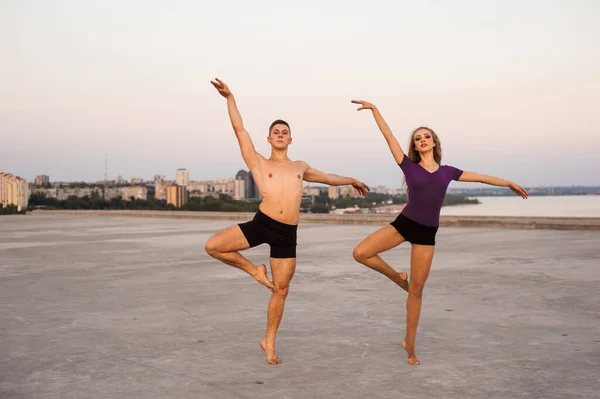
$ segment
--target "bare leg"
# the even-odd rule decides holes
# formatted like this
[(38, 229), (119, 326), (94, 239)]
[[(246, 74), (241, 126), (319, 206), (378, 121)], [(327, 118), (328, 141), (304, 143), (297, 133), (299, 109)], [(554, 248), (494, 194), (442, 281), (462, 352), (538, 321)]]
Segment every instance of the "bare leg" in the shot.
[(227, 264), (243, 270), (260, 283), (268, 288), (269, 290), (274, 291), (275, 287), (268, 279), (265, 264), (257, 266), (253, 264), (238, 252), (239, 250), (248, 249), (249, 245), (246, 239), (238, 225), (233, 225), (215, 234), (206, 242), (205, 247), (206, 252), (211, 256)]
[(395, 270), (378, 255), (380, 253), (395, 247), (405, 241), (405, 240), (392, 225), (388, 225), (376, 231), (368, 236), (356, 246), (353, 252), (354, 259), (360, 263), (371, 268), (381, 273), (393, 281), (406, 291), (410, 291), (406, 273), (399, 273)]
[(415, 348), (416, 333), (420, 315), (423, 289), (429, 274), (434, 253), (434, 246), (430, 246), (413, 244), (411, 252), (411, 275), (409, 287), (409, 293), (406, 306), (407, 307), (406, 330), (405, 339), (402, 344), (408, 355), (408, 363), (415, 365), (421, 364), (416, 355)]
[(277, 289), (272, 293), (268, 308), (267, 317), (267, 327), (265, 335), (260, 344), (261, 348), (267, 353), (267, 360), (269, 364), (280, 364), (281, 360), (275, 353), (275, 341), (278, 328), (283, 314), (285, 301), (287, 296), (290, 282), (295, 272), (296, 258), (289, 258), (283, 259), (271, 258), (271, 269), (274, 283)]

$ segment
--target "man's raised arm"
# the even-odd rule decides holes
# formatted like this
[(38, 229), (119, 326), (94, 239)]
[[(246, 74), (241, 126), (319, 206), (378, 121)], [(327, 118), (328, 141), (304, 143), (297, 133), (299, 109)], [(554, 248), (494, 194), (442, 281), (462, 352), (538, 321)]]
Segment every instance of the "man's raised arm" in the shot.
[(236, 104), (235, 99), (229, 88), (224, 82), (217, 78), (216, 81), (211, 81), (212, 84), (222, 96), (226, 98), (227, 102), (228, 111), (231, 123), (237, 137), (243, 158), (251, 171), (258, 164), (258, 155), (248, 133), (244, 128), (242, 118)]

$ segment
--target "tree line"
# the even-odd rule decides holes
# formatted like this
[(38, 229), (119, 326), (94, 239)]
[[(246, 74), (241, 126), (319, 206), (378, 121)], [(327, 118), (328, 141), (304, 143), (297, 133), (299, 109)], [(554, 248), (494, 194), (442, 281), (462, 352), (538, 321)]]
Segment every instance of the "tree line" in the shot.
[(18, 211), (18, 207), (16, 205), (12, 204), (8, 204), (6, 207), (2, 204), (0, 204), (0, 215), (18, 214), (22, 214), (25, 213), (25, 210)]
[[(321, 191), (319, 195), (314, 198), (314, 203), (310, 203), (306, 201), (302, 203), (302, 209), (309, 210), (313, 213), (327, 213), (335, 207), (336, 209), (355, 208), (374, 208), (380, 206), (393, 204), (394, 205), (402, 205), (407, 203), (408, 199), (406, 194), (394, 195), (369, 192), (366, 197), (340, 197), (336, 199), (330, 199), (327, 192)], [(462, 204), (477, 204), (481, 203), (477, 199), (473, 199), (460, 195), (446, 195), (443, 206)]]
[[(64, 200), (47, 197), (45, 193), (32, 193), (29, 200), (29, 209), (43, 208), (47, 209), (118, 210), (167, 210), (229, 212), (256, 212), (259, 207), (259, 201), (251, 202), (235, 200), (227, 194), (220, 194), (218, 198), (207, 196), (203, 198), (190, 198), (186, 204), (179, 208), (155, 198), (153, 190), (149, 190), (148, 199), (143, 200), (132, 197), (127, 201), (119, 197), (106, 200), (97, 192), (92, 192), (91, 196), (85, 196), (81, 197), (71, 196)], [(302, 212), (323, 213), (329, 213), (332, 208), (342, 209), (355, 207), (362, 208), (372, 208), (383, 205), (388, 205), (389, 201), (393, 204), (404, 204), (408, 201), (406, 195), (393, 196), (386, 194), (370, 193), (364, 198), (341, 197), (337, 199), (329, 199), (327, 192), (322, 191), (319, 195), (314, 197), (314, 201), (304, 201), (301, 205)], [(444, 200), (444, 205), (464, 204), (473, 204), (480, 202), (476, 199), (470, 199), (464, 196), (450, 195)]]
[(137, 199), (132, 196), (129, 200), (125, 200), (120, 197), (113, 198), (108, 200), (103, 198), (96, 192), (92, 192), (92, 196), (82, 196), (84, 197), (71, 196), (64, 200), (60, 200), (48, 197), (43, 193), (32, 193), (29, 200), (29, 209), (41, 208), (50, 209), (91, 210), (156, 210), (209, 211), (238, 212), (257, 212), (259, 203), (240, 201), (233, 200), (229, 195), (221, 194), (218, 199), (211, 196), (200, 198), (190, 198), (186, 204), (179, 208), (171, 204), (167, 204), (165, 200), (157, 200), (153, 195), (149, 195), (147, 200)]

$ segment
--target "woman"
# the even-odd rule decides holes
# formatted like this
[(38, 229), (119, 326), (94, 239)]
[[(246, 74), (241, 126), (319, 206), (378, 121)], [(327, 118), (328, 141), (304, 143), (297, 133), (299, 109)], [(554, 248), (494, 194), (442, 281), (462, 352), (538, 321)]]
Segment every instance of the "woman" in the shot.
[[(440, 142), (436, 134), (427, 127), (419, 127), (412, 133), (407, 156), (404, 152), (377, 108), (371, 103), (353, 100), (352, 103), (361, 105), (358, 110), (370, 109), (379, 128), (386, 140), (396, 162), (404, 172), (408, 197), (408, 202), (400, 214), (391, 224), (380, 229), (367, 237), (357, 245), (353, 252), (355, 260), (385, 275), (408, 292), (406, 327), (406, 335), (402, 344), (408, 355), (408, 362), (413, 365), (421, 364), (415, 353), (415, 342), (417, 327), (420, 315), (423, 289), (429, 273), (434, 253), (435, 239), (439, 224), (439, 216), (448, 185), (453, 180), (465, 182), (478, 182), (498, 186), (507, 187), (523, 198), (528, 198), (528, 193), (522, 187), (509, 181), (472, 172), (466, 172), (451, 166), (441, 165), (442, 152)], [(410, 284), (405, 273), (398, 273), (380, 257), (379, 253), (386, 251), (399, 245), (405, 241), (411, 242)]]

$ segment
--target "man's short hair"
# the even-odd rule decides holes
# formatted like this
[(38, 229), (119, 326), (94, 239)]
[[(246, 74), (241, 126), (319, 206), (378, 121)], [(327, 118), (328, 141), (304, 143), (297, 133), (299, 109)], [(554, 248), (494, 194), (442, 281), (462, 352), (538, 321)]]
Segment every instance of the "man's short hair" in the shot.
[(281, 119), (278, 119), (273, 122), (272, 123), (269, 128), (269, 135), (270, 135), (272, 130), (275, 125), (280, 124), (287, 126), (290, 136), (291, 134), (291, 129), (288, 123), (285, 121)]

